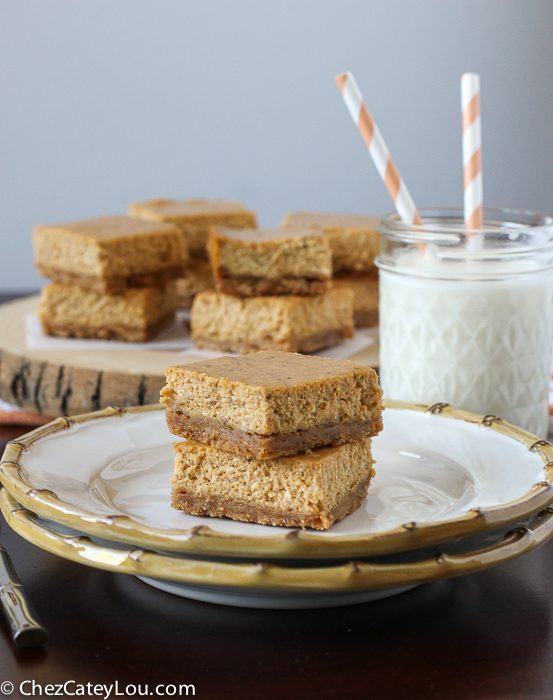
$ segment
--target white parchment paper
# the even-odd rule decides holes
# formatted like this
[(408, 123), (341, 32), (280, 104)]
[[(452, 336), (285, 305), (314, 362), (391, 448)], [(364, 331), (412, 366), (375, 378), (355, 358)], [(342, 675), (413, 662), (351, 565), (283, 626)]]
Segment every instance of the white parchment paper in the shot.
[[(82, 350), (165, 350), (210, 359), (222, 356), (239, 356), (235, 353), (206, 350), (195, 348), (194, 344), (189, 332), (189, 311), (179, 311), (173, 324), (158, 334), (152, 341), (144, 343), (120, 342), (121, 341), (66, 338), (46, 336), (43, 332), (39, 317), (35, 314), (28, 314), (25, 320), (26, 342), (27, 350), (57, 350), (61, 351)], [(347, 359), (352, 355), (374, 344), (377, 334), (377, 329), (362, 329), (356, 331), (354, 337), (344, 341), (336, 346), (321, 350), (313, 354), (323, 357), (335, 359)]]

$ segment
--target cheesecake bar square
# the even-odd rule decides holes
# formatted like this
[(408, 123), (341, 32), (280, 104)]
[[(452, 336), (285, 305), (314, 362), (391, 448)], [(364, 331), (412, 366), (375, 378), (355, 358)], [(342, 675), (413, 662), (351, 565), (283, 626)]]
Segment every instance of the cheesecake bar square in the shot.
[(189, 266), (185, 271), (184, 276), (176, 280), (177, 288), (177, 304), (179, 308), (190, 310), (195, 296), (201, 292), (208, 290), (214, 290), (214, 280), (211, 265), (208, 261), (192, 259)]
[(353, 310), (353, 293), (351, 289), (332, 289), (324, 294), (313, 296), (264, 296), (243, 298), (213, 291), (206, 291), (196, 296), (191, 309), (191, 325), (192, 337), (197, 347), (230, 352), (246, 353), (262, 350), (277, 350), (306, 353), (335, 345), (354, 335)]
[(366, 328), (378, 326), (379, 314), (379, 286), (377, 270), (372, 273), (364, 274), (338, 273), (333, 279), (333, 287), (340, 289), (351, 289), (354, 294), (354, 322), (356, 327), (361, 328)]
[(175, 282), (170, 282), (162, 286), (133, 288), (120, 292), (106, 294), (76, 286), (53, 283), (43, 288), (40, 299), (38, 313), (45, 334), (66, 337), (105, 339), (135, 342), (145, 342), (174, 321), (176, 302)]
[(36, 226), (33, 233), (36, 266), (40, 274), (62, 284), (76, 285), (101, 292), (113, 292), (139, 286), (155, 286), (182, 275), (187, 261), (187, 249), (178, 228), (170, 224), (143, 221), (120, 215), (115, 215), (59, 224)]
[(185, 236), (191, 258), (207, 259), (207, 246), (209, 230), (212, 225), (238, 229), (247, 228), (255, 228), (257, 224), (255, 213), (245, 207), (241, 203), (215, 199), (189, 199), (185, 200), (169, 199), (155, 199), (129, 205), (129, 212), (131, 216), (158, 222), (169, 222), (178, 226)]
[(373, 472), (370, 439), (362, 438), (336, 447), (320, 448), (309, 453), (264, 460), (249, 458), (237, 453), (223, 451), (194, 441), (175, 443), (174, 473), (172, 479), (172, 507), (196, 515), (230, 518), (247, 522), (324, 530), (356, 509), (366, 495)]
[(320, 231), (305, 229), (247, 229), (237, 230), (212, 227), (209, 240), (209, 251), (213, 269), (216, 289), (220, 292), (242, 296), (279, 295), (305, 295), (320, 294), (331, 288), (332, 261), (329, 243)]
[(351, 362), (289, 353), (265, 351), (240, 357), (226, 357), (166, 368), (166, 385), (161, 392), (161, 402), (166, 405), (166, 416), (169, 429), (175, 435), (192, 439), (219, 449), (262, 460), (295, 453), (327, 445), (334, 445), (376, 435), (382, 428), (382, 393), (375, 370)]
[(380, 219), (376, 216), (345, 214), (298, 212), (286, 214), (281, 224), (281, 228), (308, 228), (321, 230), (328, 240), (332, 251), (333, 272), (369, 272), (374, 270), (374, 259), (379, 254), (380, 246), (380, 241), (377, 229)]

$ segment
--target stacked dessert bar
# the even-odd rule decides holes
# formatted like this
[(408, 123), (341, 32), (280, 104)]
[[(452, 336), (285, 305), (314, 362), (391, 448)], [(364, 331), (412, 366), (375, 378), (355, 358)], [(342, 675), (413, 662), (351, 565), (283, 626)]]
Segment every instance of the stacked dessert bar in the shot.
[(175, 457), (172, 490), (172, 506), (194, 515), (223, 516), (242, 521), (305, 528), (325, 529), (357, 508), (365, 496), (372, 476), (371, 438), (382, 429), (382, 394), (374, 370), (348, 362), (289, 353), (265, 351), (236, 358), (225, 357), (166, 369), (167, 383), (161, 393), (161, 401), (165, 404), (168, 427), (172, 433), (187, 439), (174, 445)]
[(40, 274), (52, 279), (53, 283), (43, 288), (39, 308), (39, 316), (45, 333), (49, 335), (140, 341), (147, 340), (164, 327), (173, 322), (176, 305), (175, 278), (181, 276), (187, 261), (187, 252), (180, 230), (171, 224), (137, 220), (129, 217), (116, 215), (60, 224), (36, 226), (33, 233), (36, 264)]
[(380, 244), (377, 228), (380, 218), (372, 216), (324, 213), (295, 212), (287, 214), (281, 224), (281, 228), (308, 228), (321, 230), (329, 242), (332, 252), (334, 286), (339, 289), (344, 288), (351, 289), (354, 294), (354, 318), (356, 327), (368, 327), (378, 325), (378, 271), (374, 263), (375, 257), (379, 254)]
[(216, 291), (206, 291), (196, 296), (192, 307), (191, 328), (196, 347), (244, 353), (260, 350), (281, 350), (291, 352), (309, 352), (336, 344), (353, 335), (353, 293), (349, 290), (332, 288), (332, 263), (330, 246), (325, 236), (318, 230), (251, 229), (237, 230), (213, 227), (210, 232), (209, 249)]
[(213, 278), (206, 248), (210, 226), (216, 225), (234, 229), (253, 228), (257, 226), (255, 213), (249, 210), (239, 203), (214, 199), (190, 199), (186, 200), (156, 199), (130, 205), (129, 212), (131, 216), (153, 221), (171, 223), (179, 227), (185, 239), (189, 253), (189, 266), (177, 281), (177, 301), (181, 308), (190, 309), (194, 298), (200, 292), (214, 288)]

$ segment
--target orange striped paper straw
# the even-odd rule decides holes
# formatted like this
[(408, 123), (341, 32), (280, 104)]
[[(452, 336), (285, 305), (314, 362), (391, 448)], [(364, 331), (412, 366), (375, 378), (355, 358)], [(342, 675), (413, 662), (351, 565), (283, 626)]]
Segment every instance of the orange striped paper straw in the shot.
[(461, 76), (462, 135), (462, 142), (464, 177), (464, 216), (466, 229), (481, 229), (483, 224), (483, 199), (481, 149), (480, 83), (480, 76), (475, 73), (466, 73)]
[(335, 79), (348, 109), (363, 138), (375, 165), (393, 201), (397, 211), (402, 221), (407, 224), (422, 225), (422, 220), (407, 188), (396, 167), (383, 138), (366, 105), (353, 75), (348, 71), (336, 77)]

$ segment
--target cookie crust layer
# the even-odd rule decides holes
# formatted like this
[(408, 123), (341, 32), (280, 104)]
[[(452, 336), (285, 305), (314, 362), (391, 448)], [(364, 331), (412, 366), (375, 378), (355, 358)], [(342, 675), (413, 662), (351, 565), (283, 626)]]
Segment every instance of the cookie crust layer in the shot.
[(172, 324), (174, 319), (174, 314), (172, 313), (143, 328), (120, 325), (107, 325), (102, 327), (70, 324), (66, 325), (51, 324), (48, 320), (42, 318), (41, 322), (45, 335), (64, 337), (110, 340), (115, 340), (127, 342), (146, 342), (153, 337), (164, 328)]
[(310, 449), (328, 445), (335, 446), (365, 437), (375, 436), (382, 428), (380, 415), (375, 419), (366, 421), (354, 420), (317, 425), (307, 429), (271, 435), (261, 435), (234, 429), (222, 422), (204, 417), (188, 416), (179, 411), (168, 408), (166, 414), (167, 424), (171, 433), (180, 437), (191, 438), (209, 446), (262, 460), (300, 453)]
[(216, 340), (209, 338), (203, 338), (197, 334), (193, 336), (196, 347), (203, 349), (208, 349), (226, 352), (235, 352), (243, 354), (266, 350), (281, 351), (293, 353), (310, 353), (327, 347), (331, 347), (354, 335), (354, 327), (352, 323), (342, 328), (318, 333), (298, 339), (281, 340), (262, 339), (258, 341), (250, 342), (239, 340)]
[(312, 295), (323, 294), (331, 288), (332, 282), (330, 278), (317, 279), (286, 277), (275, 279), (248, 277), (227, 277), (224, 270), (219, 270), (219, 275), (216, 279), (216, 285), (219, 292), (244, 297), (251, 297), (267, 295)]
[(91, 275), (76, 273), (42, 264), (37, 264), (38, 272), (43, 276), (47, 277), (60, 284), (67, 285), (73, 285), (102, 293), (109, 293), (122, 292), (129, 289), (140, 287), (148, 287), (163, 286), (168, 280), (180, 278), (183, 273), (183, 266), (180, 264), (169, 267), (162, 271), (154, 273), (133, 274), (126, 276), (115, 276), (103, 278)]
[(356, 510), (367, 494), (370, 481), (370, 477), (360, 481), (354, 489), (345, 495), (335, 508), (329, 511), (322, 511), (316, 515), (304, 513), (290, 513), (251, 505), (237, 500), (227, 499), (220, 497), (198, 498), (191, 496), (185, 492), (172, 492), (172, 506), (176, 509), (182, 510), (190, 514), (213, 517), (226, 517), (236, 520), (276, 526), (280, 526), (326, 530), (333, 524)]

